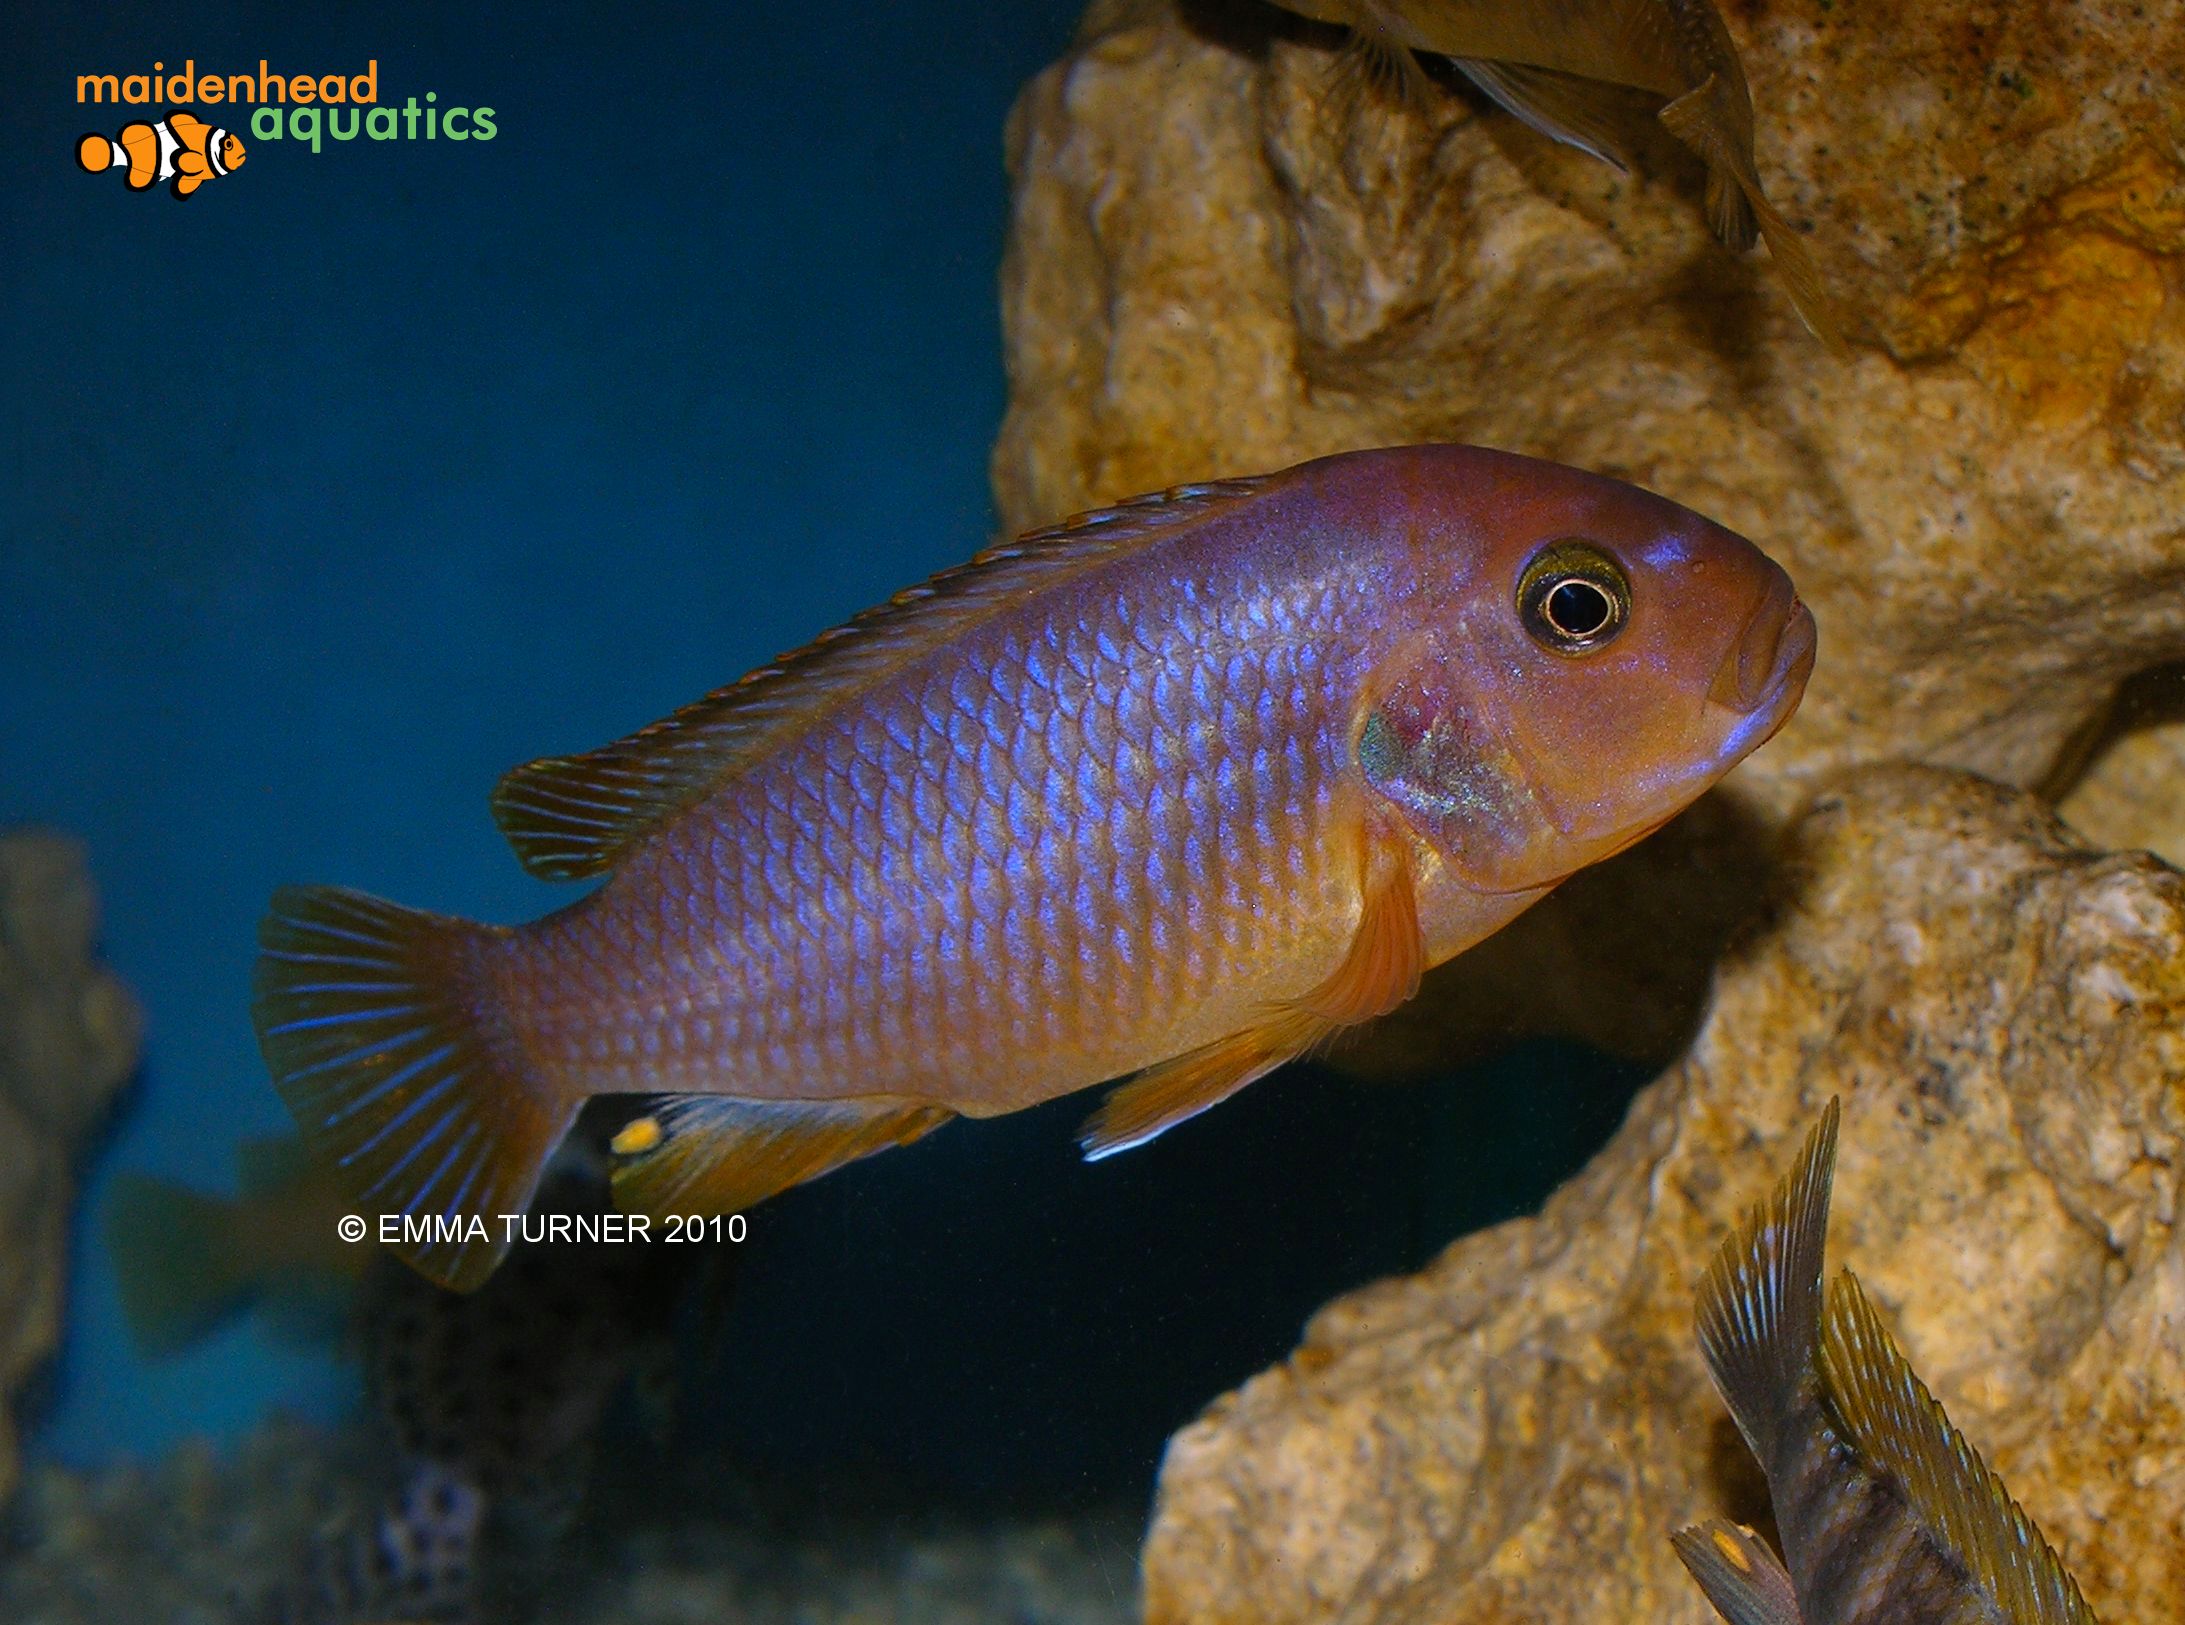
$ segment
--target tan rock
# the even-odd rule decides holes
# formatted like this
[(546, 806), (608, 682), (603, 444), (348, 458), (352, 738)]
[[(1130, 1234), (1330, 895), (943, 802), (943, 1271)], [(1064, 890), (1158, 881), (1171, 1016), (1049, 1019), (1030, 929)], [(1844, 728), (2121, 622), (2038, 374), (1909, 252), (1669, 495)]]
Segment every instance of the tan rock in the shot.
[(1422, 111), (1376, 106), (1348, 125), (1330, 113), (1336, 34), (1252, 0), (1115, 0), (1094, 6), (1078, 48), (1025, 91), (1011, 123), (1014, 220), (1002, 286), (1012, 400), (992, 466), (1003, 519), (1017, 526), (1182, 480), (1251, 472), (1358, 445), (1456, 438), (1554, 457), (1637, 480), (1745, 531), (1786, 562), (1818, 615), (1823, 655), (1800, 718), (1732, 782), (1777, 817), (1838, 767), (1901, 757), (2042, 785), (2126, 676), (2185, 653), (2185, 104), (2185, 8), (2074, 0), (1992, 0), (1887, 10), (1829, 0), (1752, 0), (1728, 9), (1759, 108), (1761, 166), (1778, 206), (1801, 222), (1851, 317), (1854, 357), (1836, 361), (1801, 330), (1764, 258), (1736, 259), (1707, 235), (1693, 168), (1663, 139), (1639, 182), (1541, 138), (1451, 85)]
[(1778, 1176), (1828, 1097), (1846, 1103), (1830, 1261), (1857, 1269), (1924, 1377), (2060, 1548), (2105, 1620), (2185, 1621), (2185, 1450), (2185, 877), (2144, 855), (2102, 855), (2079, 846), (2031, 797), (1961, 775), (1904, 767), (1868, 771), (1820, 802), (1795, 831), (1792, 901), (1728, 960), (1712, 1010), (1690, 1056), (1643, 1093), (1616, 1139), (1539, 1214), (1459, 1241), (1424, 1272), (1343, 1297), (1316, 1316), (1294, 1356), (1216, 1404), (1171, 1441), (1144, 1563), (1150, 1625), (1555, 1621), (1699, 1623), (1713, 1618), (1666, 1544), (1670, 1528), (1708, 1514), (1762, 1521), (1765, 1495), (1693, 1348), (1692, 1290), (1715, 1245)]
[(2088, 758), (2096, 763), (2095, 771), (2074, 777), (2058, 809), (2067, 822), (2093, 844), (2110, 849), (2147, 849), (2176, 866), (2185, 866), (2185, 668), (2164, 667), (2143, 674), (2124, 685), (2114, 713), (2089, 741)]
[(13, 1492), (19, 1470), (11, 1402), (23, 1379), (55, 1351), (60, 1329), (76, 1157), (86, 1136), (137, 1062), (142, 1019), (131, 995), (95, 960), (96, 899), (79, 845), (41, 832), (0, 835), (0, 1504)]

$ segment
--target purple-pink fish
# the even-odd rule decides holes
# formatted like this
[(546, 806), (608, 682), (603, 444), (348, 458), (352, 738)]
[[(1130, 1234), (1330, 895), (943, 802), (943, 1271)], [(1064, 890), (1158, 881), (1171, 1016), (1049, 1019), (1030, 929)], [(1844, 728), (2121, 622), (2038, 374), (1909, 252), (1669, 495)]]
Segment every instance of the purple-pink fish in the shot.
[(728, 1212), (958, 1116), (993, 1116), (1129, 1074), (1086, 1127), (1092, 1157), (1138, 1145), (1413, 992), (1421, 973), (1488, 936), (1577, 870), (1618, 852), (1668, 820), (1784, 724), (1799, 702), (1815, 653), (1815, 627), (1784, 572), (1745, 539), (1659, 496), (1566, 467), (1474, 447), (1418, 446), (1333, 456), (1264, 477), (1185, 486), (1001, 544), (620, 742), (512, 770), (492, 798), (500, 826), (534, 874), (606, 882), (562, 911), (512, 929), (424, 913), (337, 888), (284, 888), (263, 928), (255, 1013), (267, 1062), (304, 1132), (371, 1214), (404, 1216), (402, 1254), (434, 1280), (467, 1289), (490, 1273), (547, 1157), (592, 1095), (669, 1096), (618, 1139), (617, 1202), (647, 1214)]

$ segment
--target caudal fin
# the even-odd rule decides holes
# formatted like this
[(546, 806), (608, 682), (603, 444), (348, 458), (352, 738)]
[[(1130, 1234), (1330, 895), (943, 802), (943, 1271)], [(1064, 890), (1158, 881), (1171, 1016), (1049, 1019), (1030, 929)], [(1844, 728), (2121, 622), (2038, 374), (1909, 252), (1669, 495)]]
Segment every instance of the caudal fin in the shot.
[(234, 1204), (164, 1180), (127, 1172), (116, 1176), (107, 1202), (104, 1230), (125, 1318), (138, 1347), (149, 1356), (173, 1354), (196, 1342), (245, 1305), (253, 1289), (233, 1221)]
[(518, 1057), (490, 1031), (490, 995), (479, 975), (480, 951), (500, 933), (494, 928), (408, 909), (346, 889), (314, 887), (278, 891), (261, 930), (253, 1013), (266, 1061), (312, 1152), (334, 1166), (376, 1235), (423, 1275), (458, 1292), (472, 1290), (489, 1275), (508, 1246), (500, 1216), (523, 1211), (547, 1161), (573, 1120), (577, 1103), (525, 1074)]
[(1822, 1271), (1840, 1108), (1833, 1100), (1806, 1142), (1797, 1162), (1766, 1202), (1756, 1207), (1717, 1255), (1698, 1296), (1699, 1341), (1717, 1387), (1757, 1459), (1767, 1468), (1774, 1462), (1778, 1434), (1809, 1384), (1816, 1384), (1822, 1302)]

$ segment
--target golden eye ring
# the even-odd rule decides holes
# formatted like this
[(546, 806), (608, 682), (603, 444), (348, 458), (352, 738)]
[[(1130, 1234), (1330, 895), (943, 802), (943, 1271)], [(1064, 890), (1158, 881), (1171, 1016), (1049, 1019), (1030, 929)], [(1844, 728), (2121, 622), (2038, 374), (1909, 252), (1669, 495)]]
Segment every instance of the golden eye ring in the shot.
[(1584, 539), (1568, 538), (1549, 544), (1526, 566), (1517, 589), (1517, 607), (1526, 632), (1540, 645), (1560, 655), (1590, 654), (1615, 640), (1629, 620), (1632, 590), (1622, 567), (1603, 547)]

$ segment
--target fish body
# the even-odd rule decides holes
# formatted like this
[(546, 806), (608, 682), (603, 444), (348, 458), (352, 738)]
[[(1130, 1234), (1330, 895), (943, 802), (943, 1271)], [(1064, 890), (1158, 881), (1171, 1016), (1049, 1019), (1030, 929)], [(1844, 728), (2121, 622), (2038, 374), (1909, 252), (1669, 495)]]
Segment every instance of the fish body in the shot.
[(1699, 1338), (1717, 1386), (1765, 1474), (1787, 1562), (1780, 1562), (1752, 1531), (1715, 1521), (1675, 1536), (1679, 1555), (1730, 1625), (2094, 1625), (2094, 1616), (2053, 1550), (1911, 1370), (1855, 1278), (1846, 1270), (1823, 1290), (1823, 1259), (1839, 1114), (1833, 1102), (1783, 1183), (1724, 1246), (1700, 1291)]
[(1415, 74), (1413, 51), (1446, 56), (1493, 100), (1538, 130), (1623, 168), (1630, 167), (1631, 109), (1624, 92), (1644, 92), (1656, 117), (1707, 165), (1709, 222), (1723, 242), (1740, 251), (1764, 238), (1802, 319), (1830, 348), (1842, 348), (1838, 317), (1803, 238), (1765, 199), (1754, 154), (1755, 118), (1750, 92), (1734, 42), (1711, 0), (1309, 0), (1278, 0), (1292, 12), (1351, 29), (1369, 55)]
[(236, 135), (179, 110), (158, 121), (135, 121), (125, 126), (114, 138), (91, 132), (80, 139), (77, 152), (80, 167), (91, 173), (120, 169), (132, 190), (144, 191), (161, 182), (169, 182), (173, 197), (186, 199), (209, 179), (225, 176), (245, 161), (244, 145)]
[[(518, 1209), (537, 1164), (588, 1095), (632, 1091), (680, 1097), (623, 1133), (617, 1199), (651, 1211), (728, 1211), (957, 1115), (990, 1117), (1134, 1071), (1087, 1133), (1095, 1156), (1142, 1142), (1350, 1024), (1400, 1004), (1423, 971), (1487, 936), (1571, 873), (1616, 852), (1671, 817), (1789, 717), (1812, 663), (1813, 626), (1784, 573), (1745, 540), (1651, 494), (1579, 471), (1475, 448), (1434, 446), (1357, 453), (1127, 504), (1001, 546), (625, 741), (514, 770), (494, 797), (504, 830), (535, 873), (609, 878), (572, 907), (515, 930), (473, 926), (328, 888), (282, 892), (263, 932), (256, 1013), (269, 1065), (306, 1132), (352, 1176), (360, 1205), (423, 1214)], [(406, 1254), (439, 1279), (475, 1285), (494, 1256), (476, 1240)]]

